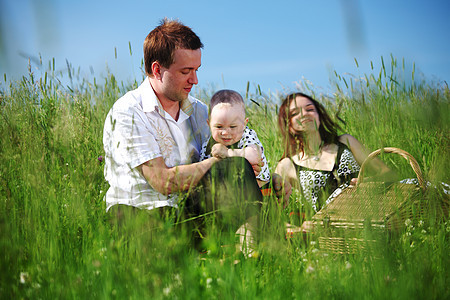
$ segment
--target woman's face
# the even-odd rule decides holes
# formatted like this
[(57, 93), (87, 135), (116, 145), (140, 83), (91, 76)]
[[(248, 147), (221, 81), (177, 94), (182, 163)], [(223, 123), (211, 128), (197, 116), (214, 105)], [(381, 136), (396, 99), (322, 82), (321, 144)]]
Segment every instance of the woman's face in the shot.
[(320, 120), (318, 112), (312, 101), (305, 97), (301, 96), (297, 96), (290, 104), (289, 108), (290, 122), (290, 130), (294, 132), (302, 131), (309, 132), (315, 131), (319, 129), (320, 124)]

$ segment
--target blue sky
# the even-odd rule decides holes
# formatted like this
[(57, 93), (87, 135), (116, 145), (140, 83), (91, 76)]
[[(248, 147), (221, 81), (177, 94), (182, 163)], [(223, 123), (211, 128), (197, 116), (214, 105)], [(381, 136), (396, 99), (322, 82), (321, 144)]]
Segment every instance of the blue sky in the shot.
[[(76, 69), (80, 68), (81, 76), (95, 76), (99, 81), (106, 73), (106, 66), (120, 80), (141, 80), (142, 43), (146, 35), (156, 26), (163, 17), (178, 19), (192, 28), (200, 37), (205, 45), (199, 77), (199, 87), (229, 88), (244, 92), (249, 80), (252, 88), (258, 83), (263, 92), (290, 91), (295, 89), (298, 82), (308, 80), (317, 91), (330, 91), (330, 77), (335, 69), (340, 75), (357, 77), (370, 72), (370, 61), (374, 64), (375, 73), (379, 73), (382, 55), (389, 62), (391, 54), (400, 61), (404, 58), (408, 71), (415, 62), (416, 73), (422, 72), (427, 80), (441, 84), (450, 80), (450, 18), (450, 1), (386, 0), (369, 1), (347, 0), (312, 1), (236, 1), (232, 0), (222, 1), (114, 1), (0, 0), (0, 11), (3, 48), (0, 64), (1, 82), (5, 72), (10, 80), (27, 73), (28, 56), (38, 57), (40, 52), (45, 66), (55, 57), (57, 69), (65, 69), (67, 59)], [(360, 64), (358, 69), (355, 64), (355, 56)], [(128, 50), (131, 43), (132, 56)], [(34, 73), (39, 72), (33, 64)]]

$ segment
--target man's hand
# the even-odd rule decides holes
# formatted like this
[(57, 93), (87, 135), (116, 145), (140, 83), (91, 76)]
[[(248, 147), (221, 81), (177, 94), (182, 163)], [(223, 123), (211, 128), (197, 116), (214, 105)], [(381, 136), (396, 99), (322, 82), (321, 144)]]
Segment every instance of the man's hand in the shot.
[(282, 200), (284, 208), (285, 207), (287, 206), (289, 202), (289, 198), (292, 192), (292, 187), (290, 183), (286, 180), (282, 180), (284, 179), (279, 175), (275, 173), (273, 174), (272, 175), (272, 182), (275, 193), (278, 199)]
[(219, 143), (217, 143), (213, 145), (211, 151), (211, 155), (214, 157), (222, 159), (228, 157), (228, 148), (225, 146)]

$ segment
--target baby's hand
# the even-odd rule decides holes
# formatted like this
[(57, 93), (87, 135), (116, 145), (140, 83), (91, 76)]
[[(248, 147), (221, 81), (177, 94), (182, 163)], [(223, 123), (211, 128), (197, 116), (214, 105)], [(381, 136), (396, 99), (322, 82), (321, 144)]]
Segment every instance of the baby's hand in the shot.
[(228, 157), (228, 148), (225, 146), (219, 143), (218, 143), (214, 145), (213, 146), (211, 150), (211, 155), (214, 157), (223, 159)]

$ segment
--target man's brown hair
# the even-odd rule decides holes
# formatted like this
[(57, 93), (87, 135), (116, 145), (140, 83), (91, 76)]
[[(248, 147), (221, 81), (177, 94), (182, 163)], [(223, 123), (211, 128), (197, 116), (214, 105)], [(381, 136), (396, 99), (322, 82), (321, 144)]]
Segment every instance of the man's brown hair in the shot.
[(200, 39), (192, 30), (192, 29), (182, 24), (181, 22), (164, 18), (159, 25), (148, 34), (144, 42), (143, 48), (144, 52), (145, 71), (147, 75), (152, 75), (152, 63), (158, 61), (160, 65), (166, 68), (170, 67), (174, 60), (174, 53), (176, 49), (181, 49), (196, 50), (204, 47)]

